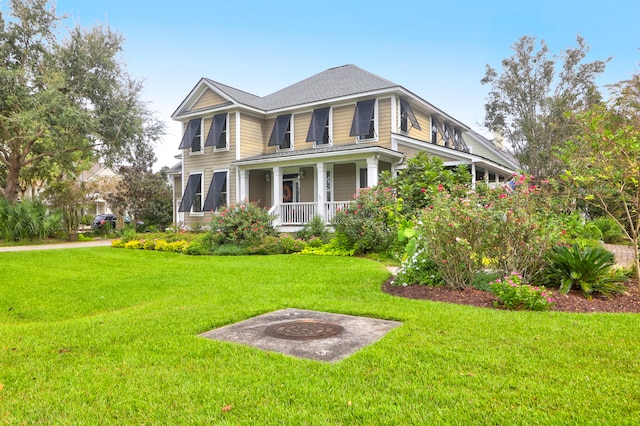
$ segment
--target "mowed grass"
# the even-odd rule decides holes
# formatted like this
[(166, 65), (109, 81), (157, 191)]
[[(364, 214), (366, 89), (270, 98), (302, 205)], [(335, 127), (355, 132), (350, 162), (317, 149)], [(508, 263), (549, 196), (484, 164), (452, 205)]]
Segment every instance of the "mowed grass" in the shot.
[[(640, 424), (640, 316), (631, 314), (582, 314), (511, 312), (397, 298), (381, 293), (380, 287), (389, 274), (383, 266), (368, 259), (300, 256), (238, 257), (192, 257), (167, 253), (102, 248), (0, 253), (0, 423), (21, 424), (290, 424), (294, 425), (351, 424)], [(289, 307), (397, 320), (404, 322), (380, 341), (335, 364), (293, 358), (248, 347), (200, 338), (199, 333), (275, 310)]]

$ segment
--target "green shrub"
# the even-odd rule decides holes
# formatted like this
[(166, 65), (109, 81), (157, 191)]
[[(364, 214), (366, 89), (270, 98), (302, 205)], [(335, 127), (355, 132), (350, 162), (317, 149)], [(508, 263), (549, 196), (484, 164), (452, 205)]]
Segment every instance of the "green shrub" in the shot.
[(299, 238), (305, 241), (308, 241), (314, 238), (318, 238), (322, 240), (326, 244), (330, 239), (330, 234), (328, 229), (325, 224), (324, 220), (319, 216), (314, 216), (309, 223), (305, 224), (301, 230), (296, 233), (297, 238)]
[(361, 189), (356, 199), (346, 208), (337, 212), (332, 222), (335, 231), (335, 235), (347, 244), (349, 249), (353, 248), (356, 253), (382, 252), (388, 250), (397, 238), (398, 228), (394, 214), (395, 210), (395, 202), (392, 188), (377, 187)]
[(582, 249), (575, 243), (570, 247), (562, 245), (555, 246), (548, 255), (549, 263), (545, 271), (548, 282), (552, 285), (559, 285), (559, 291), (564, 294), (568, 293), (573, 286), (579, 287), (587, 298), (594, 293), (599, 293), (609, 297), (613, 294), (625, 292), (625, 286), (619, 283), (626, 281), (626, 277), (618, 273), (612, 273), (612, 267), (615, 262), (614, 254), (600, 247), (587, 247)]
[(258, 245), (264, 237), (278, 235), (272, 224), (274, 218), (268, 214), (268, 210), (260, 207), (253, 203), (242, 203), (238, 205), (232, 205), (215, 216), (209, 224), (211, 231), (218, 232), (222, 235), (222, 243), (225, 245), (240, 245), (245, 246)]
[(622, 228), (612, 219), (608, 217), (601, 217), (593, 220), (591, 223), (599, 229), (602, 234), (602, 239), (605, 243), (612, 244), (618, 244), (622, 243), (626, 241)]
[(521, 177), (514, 193), (508, 194), (501, 190), (488, 191), (486, 196), (469, 190), (464, 197), (455, 197), (443, 190), (431, 198), (431, 203), (419, 216), (416, 227), (420, 248), (428, 248), (429, 255), (436, 264), (446, 284), (459, 289), (470, 287), (477, 271), (489, 269), (497, 271), (502, 275), (515, 271), (521, 271), (529, 280), (533, 280), (544, 267), (546, 253), (557, 238), (558, 232), (553, 223), (546, 220), (548, 214), (536, 188), (529, 185), (526, 177)]
[(306, 243), (302, 240), (296, 239), (289, 235), (284, 235), (279, 238), (278, 245), (280, 252), (284, 254), (288, 254), (301, 252), (306, 246)]
[[(441, 286), (445, 284), (440, 269), (435, 261), (431, 257), (427, 249), (423, 245), (418, 248), (410, 251), (402, 263), (394, 282), (395, 285), (405, 285), (417, 284), (435, 286)], [(418, 243), (414, 246), (418, 247)]]
[(307, 241), (306, 247), (318, 248), (325, 244), (325, 243), (322, 238), (317, 237), (313, 237)]
[(328, 243), (317, 246), (307, 245), (299, 254), (307, 254), (323, 256), (352, 256), (356, 253), (354, 248), (346, 248), (339, 238), (335, 237)]
[(471, 285), (475, 289), (490, 292), (491, 290), (489, 284), (494, 281), (500, 278), (502, 274), (495, 272), (483, 271), (479, 271), (475, 273)]
[(222, 240), (222, 235), (219, 233), (206, 232), (206, 233), (197, 234), (197, 235), (185, 249), (183, 252), (188, 255), (211, 255), (217, 247), (221, 244)]
[(58, 211), (51, 211), (39, 200), (25, 200), (13, 204), (8, 202), (5, 198), (0, 198), (0, 239), (7, 241), (16, 241), (34, 239), (43, 239), (54, 236), (57, 231), (63, 227), (62, 214)]
[(170, 250), (168, 248), (169, 244), (167, 241), (161, 239), (157, 239), (159, 240), (156, 240), (155, 249), (156, 251), (160, 251), (165, 252)]
[(281, 254), (282, 250), (280, 246), (280, 238), (275, 236), (265, 236), (259, 244), (254, 245), (247, 247), (248, 253), (254, 255), (266, 255)]
[(247, 249), (244, 247), (234, 245), (224, 244), (219, 246), (214, 250), (212, 254), (218, 256), (240, 256), (249, 254)]
[(535, 287), (522, 283), (522, 277), (516, 274), (512, 274), (501, 279), (497, 279), (489, 284), (490, 291), (498, 298), (497, 306), (503, 306), (508, 309), (517, 310), (548, 311), (555, 303), (552, 294), (544, 289), (544, 287)]

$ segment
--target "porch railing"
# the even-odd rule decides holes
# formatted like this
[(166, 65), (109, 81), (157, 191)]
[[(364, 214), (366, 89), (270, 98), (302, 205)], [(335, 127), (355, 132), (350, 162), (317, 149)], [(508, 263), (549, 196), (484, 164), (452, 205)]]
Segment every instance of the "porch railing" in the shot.
[[(293, 203), (284, 203), (272, 207), (269, 212), (278, 216), (277, 223), (281, 225), (285, 225), (300, 226), (309, 223), (314, 216), (318, 215), (318, 205), (314, 202), (297, 202)], [(337, 211), (344, 209), (349, 206), (350, 201), (340, 201), (336, 202), (328, 202), (324, 204), (324, 214), (327, 225), (335, 216)]]

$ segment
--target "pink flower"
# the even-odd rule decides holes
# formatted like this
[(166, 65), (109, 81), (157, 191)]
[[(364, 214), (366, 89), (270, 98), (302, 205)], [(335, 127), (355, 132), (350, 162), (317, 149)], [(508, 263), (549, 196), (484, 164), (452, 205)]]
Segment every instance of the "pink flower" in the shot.
[(426, 188), (421, 188), (421, 192), (424, 193), (426, 192)]
[(443, 185), (441, 184), (439, 184), (437, 188), (438, 191), (443, 191), (444, 189)]
[(499, 198), (502, 199), (506, 198), (508, 196), (504, 193), (503, 193), (499, 195)]

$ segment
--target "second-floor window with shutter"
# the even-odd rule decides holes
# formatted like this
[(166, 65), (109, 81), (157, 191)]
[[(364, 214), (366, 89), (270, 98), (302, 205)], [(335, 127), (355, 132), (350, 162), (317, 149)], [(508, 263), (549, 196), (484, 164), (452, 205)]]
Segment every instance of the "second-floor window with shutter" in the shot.
[(329, 119), (330, 107), (325, 107), (327, 108), (314, 109), (309, 129), (306, 140), (308, 142), (314, 142), (315, 145), (330, 145), (329, 128)]
[(350, 136), (356, 136), (360, 140), (365, 140), (374, 139), (377, 137), (376, 132), (376, 125), (375, 108), (376, 100), (373, 99), (357, 102), (353, 120), (350, 132)]

